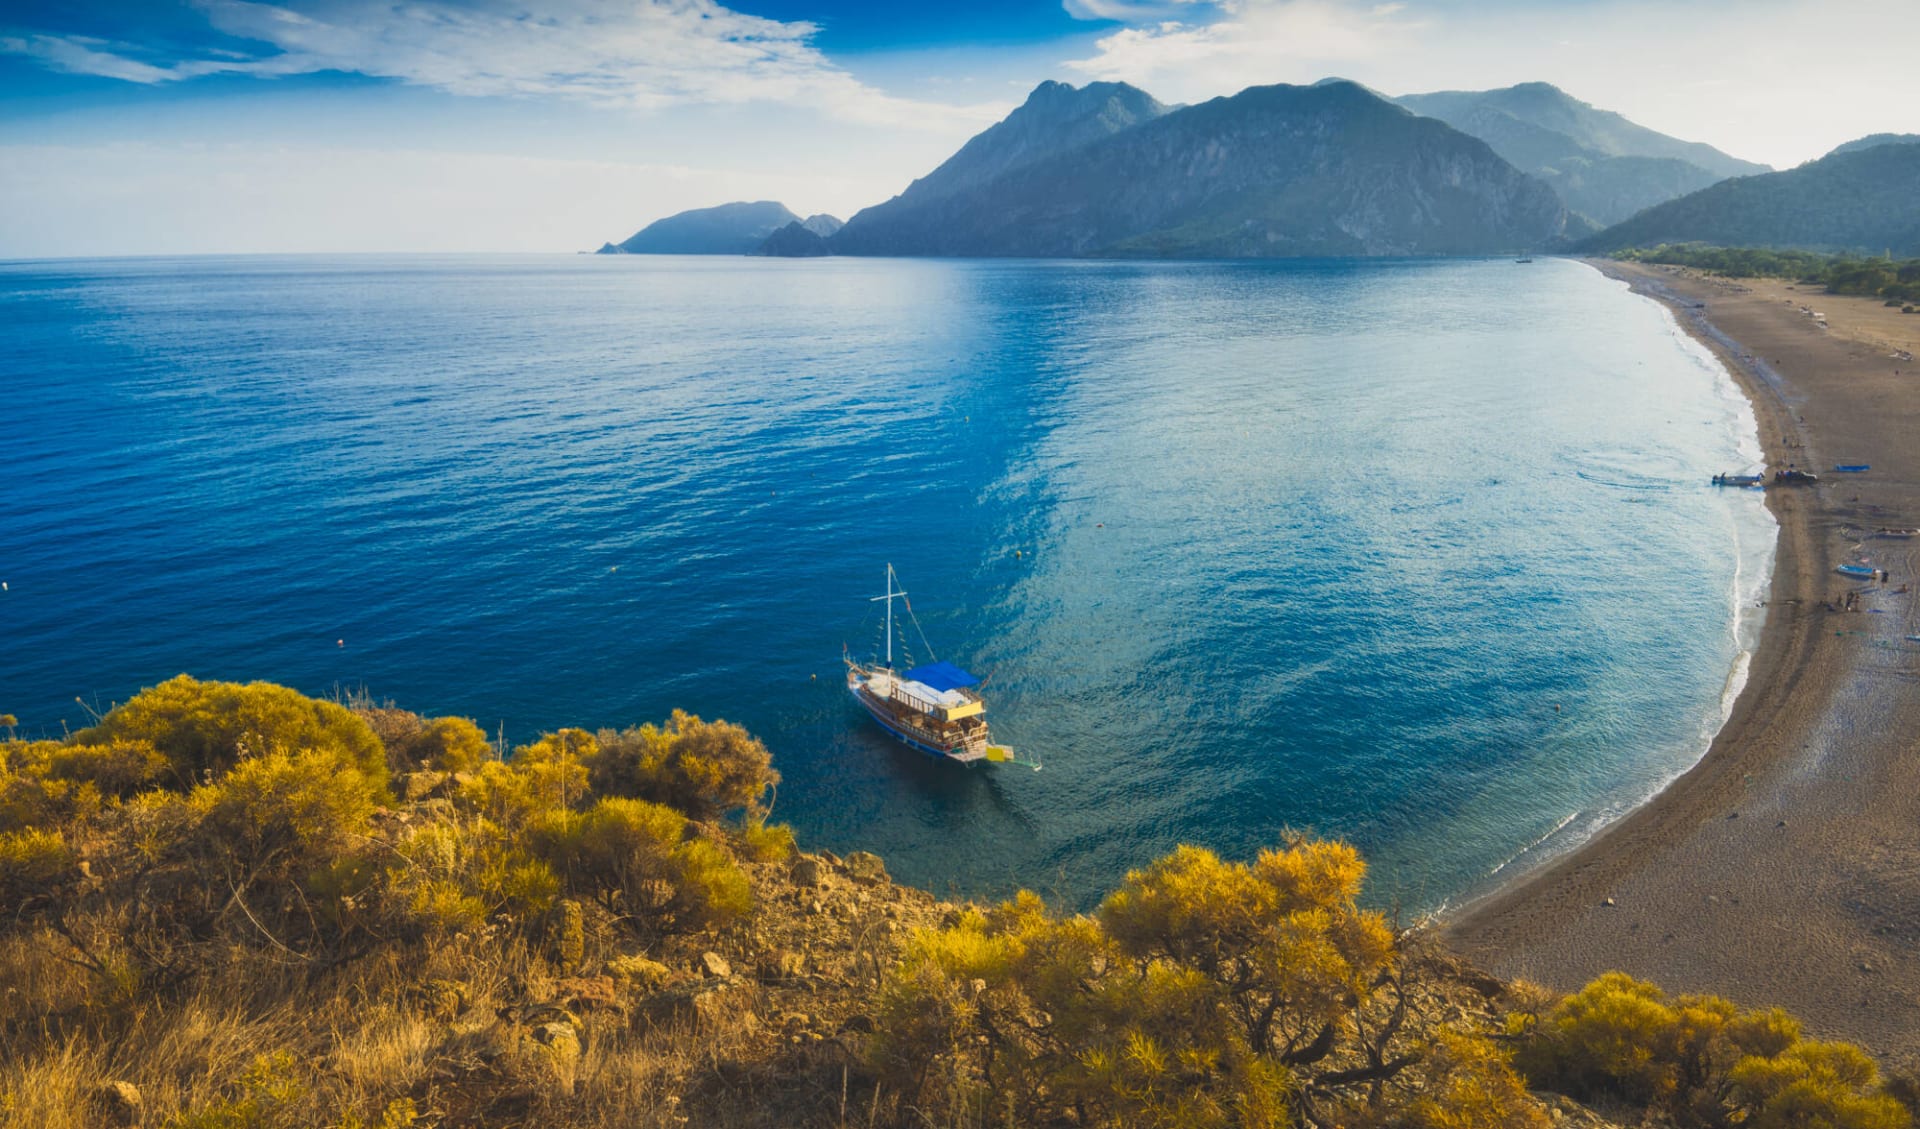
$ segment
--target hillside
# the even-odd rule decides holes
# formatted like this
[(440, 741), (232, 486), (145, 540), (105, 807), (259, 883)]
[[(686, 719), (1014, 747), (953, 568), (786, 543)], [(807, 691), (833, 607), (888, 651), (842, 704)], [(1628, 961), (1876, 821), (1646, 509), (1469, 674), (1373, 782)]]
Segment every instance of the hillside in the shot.
[(757, 255), (779, 257), (817, 257), (829, 255), (831, 251), (826, 238), (800, 221), (795, 221), (775, 231), (759, 244), (752, 253)]
[(1431, 119), (1418, 118), (1349, 82), (1308, 87), (1268, 86), (1170, 112), (1073, 149), (1027, 163), (963, 190), (921, 199), (899, 198), (855, 215), (829, 245), (840, 254), (974, 256), (1274, 257), (1480, 253), (1554, 244), (1566, 230), (1566, 212), (1546, 186), (1523, 176), (1481, 143)]
[(995, 906), (950, 903), (892, 883), (873, 854), (801, 853), (763, 807), (778, 777), (766, 748), (739, 727), (684, 715), (624, 730), (561, 729), (503, 756), (470, 721), (179, 676), (108, 712), (95, 727), (56, 740), (0, 741), (0, 1112), (35, 1129), (144, 1125), (191, 1129), (1011, 1125), (1262, 1127), (1601, 1129), (1610, 1124), (1563, 1094), (1609, 1103), (1628, 1124), (1909, 1129), (1912, 1086), (1881, 1079), (1860, 1049), (1804, 1039), (1793, 1017), (1606, 975), (1566, 999), (1482, 975), (1360, 902), (1366, 866), (1350, 846), (1295, 838), (1242, 864), (1187, 846), (1129, 874), (1094, 913), (1066, 914), (1028, 892)]
[(1892, 143), (1839, 152), (1787, 171), (1729, 180), (1651, 209), (1580, 243), (1582, 251), (1610, 251), (1668, 243), (1700, 242), (1722, 246), (1852, 252), (1910, 257), (1920, 254), (1920, 144)]
[[(732, 203), (682, 212), (651, 223), (620, 244), (604, 243), (598, 254), (747, 254), (755, 251), (769, 235), (790, 223), (804, 221), (782, 204), (770, 201)], [(833, 217), (814, 217), (829, 221)]]
[(1889, 144), (1920, 144), (1920, 134), (1908, 133), (1903, 134), (1889, 133), (1878, 133), (1865, 136), (1836, 146), (1828, 155), (1851, 152)]
[(750, 252), (755, 255), (781, 257), (818, 257), (832, 254), (827, 240), (845, 225), (836, 217), (825, 214), (817, 214), (802, 221), (795, 221), (773, 232)]
[(1728, 177), (1768, 172), (1768, 167), (1734, 158), (1710, 146), (1676, 139), (1579, 100), (1547, 83), (1529, 83), (1492, 91), (1453, 91), (1401, 96), (1393, 101), (1419, 114), (1439, 119), (1487, 142), (1503, 158), (1554, 187), (1570, 209), (1602, 225), (1619, 222), (1645, 208), (1692, 192)]

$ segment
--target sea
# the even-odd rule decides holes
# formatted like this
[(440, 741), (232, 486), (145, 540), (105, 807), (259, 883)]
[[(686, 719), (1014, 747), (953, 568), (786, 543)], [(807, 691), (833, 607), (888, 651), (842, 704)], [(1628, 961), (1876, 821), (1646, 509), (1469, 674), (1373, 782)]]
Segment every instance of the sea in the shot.
[[(1297, 832), (1349, 839), (1370, 859), (1369, 901), (1411, 916), (1445, 907), (1585, 840), (1697, 761), (1729, 713), (1762, 617), (1777, 529), (1756, 492), (1707, 485), (1761, 460), (1753, 414), (1724, 370), (1658, 306), (1577, 261), (1049, 262), (471, 255), (176, 258), (0, 262), (0, 705), (24, 736), (61, 735), (172, 674), (274, 683), (470, 719), (515, 745), (562, 726), (625, 728), (683, 710), (742, 723), (767, 744), (781, 777), (773, 811), (810, 848), (877, 851), (895, 876), (947, 895), (994, 898), (1024, 887), (1079, 908), (1179, 843), (1243, 860)], [(886, 566), (900, 577), (895, 662), (953, 661), (983, 678), (994, 736), (1040, 767), (938, 763), (889, 739), (848, 696), (842, 659), (883, 653)]]

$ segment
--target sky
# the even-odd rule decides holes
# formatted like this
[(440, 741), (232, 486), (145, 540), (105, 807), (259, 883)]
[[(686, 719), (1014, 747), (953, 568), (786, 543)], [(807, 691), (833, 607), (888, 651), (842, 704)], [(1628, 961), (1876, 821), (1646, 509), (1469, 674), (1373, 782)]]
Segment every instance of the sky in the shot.
[(677, 211), (741, 199), (779, 199), (797, 212), (847, 215), (892, 196), (1019, 104), (1040, 81), (1126, 80), (1170, 103), (1196, 102), (1260, 84), (1346, 77), (1391, 94), (1545, 81), (1651, 128), (1784, 169), (1869, 132), (1920, 132), (1920, 1), (1902, 0), (967, 0), (966, 4), (824, 0), (425, 0), (0, 0), (0, 259), (147, 254), (403, 251), (573, 251), (591, 249)]

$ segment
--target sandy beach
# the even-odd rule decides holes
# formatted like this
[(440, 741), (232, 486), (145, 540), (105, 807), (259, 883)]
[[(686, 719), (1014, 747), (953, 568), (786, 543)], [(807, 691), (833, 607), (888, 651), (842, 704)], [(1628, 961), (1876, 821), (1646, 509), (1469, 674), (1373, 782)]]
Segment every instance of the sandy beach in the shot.
[[(1768, 610), (1745, 692), (1704, 760), (1657, 797), (1590, 843), (1453, 914), (1444, 925), (1454, 944), (1497, 973), (1568, 990), (1612, 968), (1656, 981), (1670, 990), (1718, 992), (1748, 1006), (1784, 1005), (1819, 1035), (1857, 1040), (1889, 1063), (1920, 1064), (1920, 641), (1920, 540), (1878, 536), (1880, 527), (1920, 527), (1920, 360), (1920, 315), (1777, 281), (1715, 279), (1678, 269), (1597, 262), (1596, 268), (1667, 304), (1682, 326), (1720, 355), (1753, 400), (1770, 467), (1794, 464), (1821, 474), (1816, 486), (1769, 489), (1767, 502), (1782, 526)], [(1858, 583), (1834, 573), (1835, 565), (1864, 562), (1891, 573), (1888, 583)], [(1871, 464), (1866, 474), (1833, 474), (1834, 464)]]

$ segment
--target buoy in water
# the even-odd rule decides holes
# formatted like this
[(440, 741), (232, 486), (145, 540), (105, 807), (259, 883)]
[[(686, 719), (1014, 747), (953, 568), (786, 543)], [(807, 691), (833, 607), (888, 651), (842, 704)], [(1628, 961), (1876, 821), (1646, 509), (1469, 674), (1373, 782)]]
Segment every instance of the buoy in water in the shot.
[(339, 638), (336, 642), (337, 647), (344, 647), (344, 640)]

